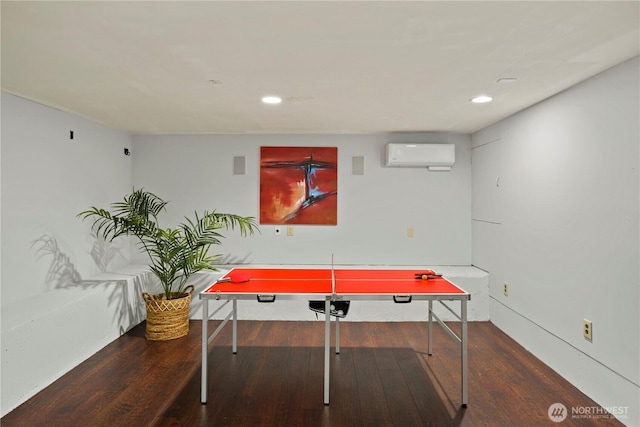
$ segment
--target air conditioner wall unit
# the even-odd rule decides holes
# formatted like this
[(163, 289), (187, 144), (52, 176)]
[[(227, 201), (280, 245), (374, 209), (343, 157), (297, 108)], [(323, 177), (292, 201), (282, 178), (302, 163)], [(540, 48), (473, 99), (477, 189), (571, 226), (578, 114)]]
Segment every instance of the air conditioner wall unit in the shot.
[(422, 144), (400, 143), (388, 143), (386, 146), (386, 158), (385, 165), (389, 167), (404, 167), (425, 168), (435, 171), (450, 171), (455, 161), (455, 144)]

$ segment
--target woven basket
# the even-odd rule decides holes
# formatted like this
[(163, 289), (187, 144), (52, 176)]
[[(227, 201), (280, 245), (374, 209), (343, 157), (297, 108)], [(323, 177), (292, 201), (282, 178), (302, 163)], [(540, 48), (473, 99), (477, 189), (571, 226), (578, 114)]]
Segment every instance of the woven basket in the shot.
[(159, 341), (176, 339), (187, 335), (189, 330), (189, 317), (191, 298), (194, 286), (190, 284), (182, 294), (175, 293), (171, 293), (172, 299), (167, 300), (164, 293), (155, 295), (151, 295), (145, 292), (142, 293), (145, 303), (147, 316), (145, 337), (149, 340), (159, 340)]

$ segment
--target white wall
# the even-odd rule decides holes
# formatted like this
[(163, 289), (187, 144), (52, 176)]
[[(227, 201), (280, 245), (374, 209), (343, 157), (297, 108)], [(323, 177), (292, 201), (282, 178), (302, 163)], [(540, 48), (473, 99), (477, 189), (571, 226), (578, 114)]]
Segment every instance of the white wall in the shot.
[[(1, 411), (3, 415), (110, 342), (125, 330), (141, 320), (133, 305), (129, 304), (132, 289), (141, 285), (137, 271), (126, 275), (96, 275), (105, 271), (114, 271), (130, 262), (129, 245), (99, 245), (88, 233), (89, 224), (80, 222), (76, 214), (92, 205), (99, 205), (119, 199), (132, 185), (131, 158), (123, 155), (123, 147), (131, 147), (131, 136), (82, 119), (2, 92), (1, 223), (2, 234), (1, 251), (1, 345), (2, 389)], [(70, 139), (70, 130), (74, 130), (74, 140)]]
[[(259, 146), (338, 146), (338, 226), (294, 226), (294, 236), (275, 236), (273, 225), (261, 226), (261, 235), (242, 240), (230, 232), (221, 249), (233, 261), (270, 264), (330, 264), (332, 253), (336, 264), (441, 265), (471, 265), (470, 202), (471, 198), (470, 139), (468, 135), (263, 135), (155, 136), (135, 136), (133, 155), (134, 184), (152, 191), (170, 201), (166, 218), (170, 226), (195, 210), (213, 209), (258, 217), (259, 210)], [(456, 162), (452, 172), (430, 172), (425, 169), (406, 169), (382, 167), (384, 144), (391, 141), (456, 143)], [(232, 156), (247, 156), (247, 175), (232, 176)], [(351, 156), (365, 156), (365, 176), (351, 175)], [(414, 227), (414, 238), (407, 238), (407, 227)]]
[[(470, 137), (466, 135), (442, 134), (392, 134), (388, 135), (264, 135), (134, 136), (133, 155), (134, 185), (143, 187), (170, 201), (164, 225), (174, 226), (186, 215), (207, 209), (258, 217), (259, 213), (259, 155), (261, 146), (338, 146), (338, 222), (336, 226), (294, 225), (294, 236), (275, 236), (274, 225), (261, 225), (261, 234), (242, 239), (231, 231), (217, 252), (224, 253), (226, 262), (233, 264), (270, 264), (329, 265), (333, 254), (335, 265), (430, 266), (447, 275), (473, 295), (469, 309), (469, 320), (488, 320), (488, 278), (485, 272), (471, 267), (471, 188)], [(383, 168), (384, 148), (387, 142), (414, 142), (455, 143), (456, 161), (452, 172), (430, 172), (425, 169)], [(358, 301), (347, 320), (425, 320), (427, 305), (413, 304), (400, 310), (391, 304)], [(304, 305), (297, 302), (259, 305), (240, 301), (240, 316), (246, 319), (271, 319), (312, 320), (316, 317)], [(246, 156), (248, 173), (242, 176), (232, 175), (233, 156)], [(351, 156), (364, 156), (365, 175), (355, 175), (351, 173)], [(192, 303), (192, 317), (200, 316), (198, 299)], [(197, 291), (212, 281), (199, 281)], [(406, 237), (409, 226), (414, 229), (414, 237)], [(438, 308), (442, 317), (450, 319), (449, 313)]]
[[(639, 116), (639, 59), (635, 58), (541, 103), (472, 135), (473, 183), (473, 264), (490, 272), (491, 320), (534, 354), (603, 406), (629, 407), (621, 421), (629, 425), (640, 425), (640, 320), (638, 307), (640, 301), (639, 202)], [(584, 340), (582, 333), (583, 318), (593, 322), (593, 342)], [(503, 282), (509, 283), (509, 296), (503, 296)]]

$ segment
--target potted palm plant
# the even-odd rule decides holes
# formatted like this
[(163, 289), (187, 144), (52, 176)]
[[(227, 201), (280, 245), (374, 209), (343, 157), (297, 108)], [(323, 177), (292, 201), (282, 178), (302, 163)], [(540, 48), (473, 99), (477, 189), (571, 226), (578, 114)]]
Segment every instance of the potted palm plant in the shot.
[(254, 233), (258, 228), (254, 217), (245, 217), (233, 214), (206, 211), (200, 216), (196, 211), (194, 219), (185, 218), (187, 221), (174, 228), (161, 228), (158, 224), (158, 215), (165, 210), (166, 202), (154, 194), (143, 189), (135, 190), (124, 197), (124, 201), (112, 203), (110, 210), (93, 207), (78, 214), (78, 218), (93, 220), (91, 230), (96, 236), (111, 241), (120, 236), (136, 236), (140, 251), (148, 254), (150, 261), (150, 270), (159, 279), (164, 292), (156, 295), (143, 293), (147, 312), (146, 337), (151, 340), (167, 340), (181, 337), (188, 333), (189, 323), (189, 311), (193, 286), (186, 283), (194, 273), (204, 270), (216, 271), (215, 263), (219, 261), (221, 254), (209, 254), (210, 246), (221, 244), (221, 229), (238, 229), (242, 236)]

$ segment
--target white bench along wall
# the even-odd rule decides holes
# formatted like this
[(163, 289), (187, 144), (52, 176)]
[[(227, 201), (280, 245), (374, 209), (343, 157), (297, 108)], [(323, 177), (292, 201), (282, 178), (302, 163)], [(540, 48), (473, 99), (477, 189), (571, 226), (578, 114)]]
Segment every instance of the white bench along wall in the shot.
[[(3, 415), (32, 396), (141, 322), (146, 318), (141, 292), (150, 289), (148, 268), (141, 266), (132, 266), (121, 269), (116, 273), (105, 273), (54, 291), (3, 307), (1, 340), (2, 344), (2, 387)], [(5, 402), (13, 402), (14, 407), (5, 406)]]

